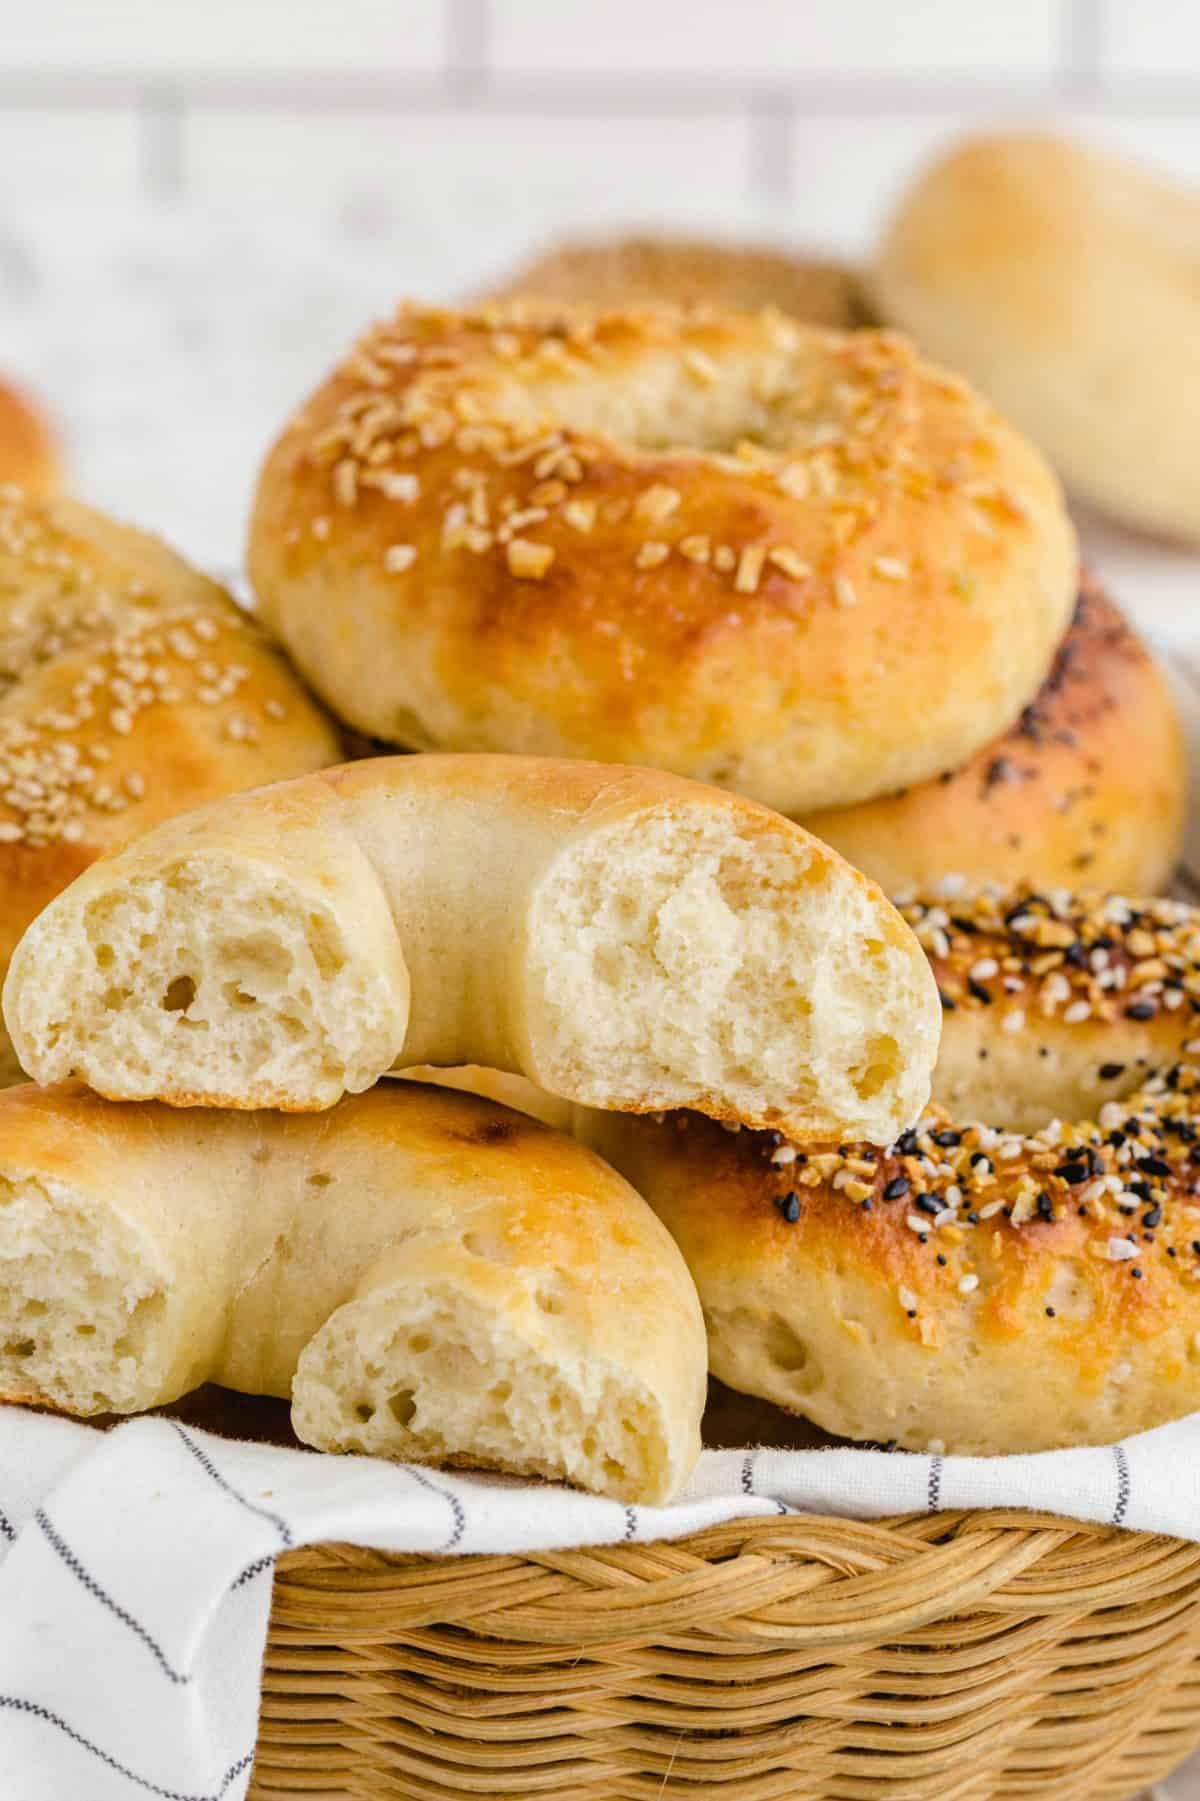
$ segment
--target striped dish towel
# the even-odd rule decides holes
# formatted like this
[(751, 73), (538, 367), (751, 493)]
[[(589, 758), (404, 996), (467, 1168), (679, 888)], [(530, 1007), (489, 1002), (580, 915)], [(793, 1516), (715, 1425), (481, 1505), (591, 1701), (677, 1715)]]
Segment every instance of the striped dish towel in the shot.
[(868, 1518), (927, 1509), (1013, 1506), (1200, 1540), (1200, 1414), (1108, 1447), (985, 1460), (854, 1449), (706, 1451), (686, 1494), (671, 1507), (645, 1508), (505, 1478), (335, 1457), (231, 1439), (164, 1417), (130, 1421), (108, 1432), (16, 1408), (0, 1409), (0, 1796), (9, 1801), (240, 1801), (249, 1783), (274, 1558), (286, 1548), (328, 1540), (423, 1553), (511, 1552), (680, 1536), (734, 1517), (813, 1511)]

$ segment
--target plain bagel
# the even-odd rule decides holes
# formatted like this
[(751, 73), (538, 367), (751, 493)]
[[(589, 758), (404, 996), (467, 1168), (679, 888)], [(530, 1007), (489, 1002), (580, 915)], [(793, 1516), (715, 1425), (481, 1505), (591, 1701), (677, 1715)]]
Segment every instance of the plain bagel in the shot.
[(1097, 149), (1041, 133), (1009, 133), (969, 140), (942, 156), (919, 177), (892, 220), (869, 281), (880, 316), (910, 333), (929, 354), (962, 371), (1048, 453), (1071, 490), (1137, 526), (1200, 542), (1200, 453), (1193, 396), (1200, 387), (1200, 302), (1195, 245), (1200, 234), (1200, 194)]
[(484, 1466), (563, 1479), (628, 1501), (665, 1502), (685, 1480), (697, 1456), (707, 1373), (703, 1329), (693, 1285), (668, 1234), (623, 1180), (580, 1145), (502, 1107), (465, 1095), (389, 1082), (319, 1118), (111, 1105), (78, 1086), (9, 1089), (0, 1095), (0, 1394), (78, 1414), (143, 1412), (212, 1382), (248, 1393), (290, 1398), (296, 1435), (321, 1449)]
[(283, 432), (260, 478), (248, 559), (263, 616), (337, 715), (364, 733), (408, 748), (521, 752), (653, 765), (732, 788), (788, 813), (861, 801), (954, 768), (1008, 725), (1035, 693), (1069, 621), (1076, 590), (1076, 546), (1056, 482), (1038, 454), (959, 380), (925, 365), (903, 340), (883, 333), (826, 333), (771, 314), (658, 311), (612, 313), (520, 303), (463, 314), (409, 306), (364, 338)]
[(1177, 903), (1026, 893), (918, 903), (910, 913), (931, 956), (948, 1012), (934, 1088), (941, 1101), (887, 1149), (851, 1143), (794, 1146), (777, 1134), (730, 1133), (692, 1114), (642, 1120), (592, 1114), (580, 1129), (643, 1192), (675, 1237), (696, 1280), (708, 1325), (712, 1372), (731, 1387), (775, 1401), (841, 1436), (982, 1455), (1108, 1442), (1200, 1407), (1200, 1037), (1200, 914)]
[(972, 885), (1029, 880), (1139, 894), (1156, 894), (1171, 882), (1183, 840), (1189, 770), (1182, 727), (1164, 670), (1091, 574), (1084, 571), (1074, 616), (1041, 689), (1009, 728), (957, 769), (901, 792), (857, 805), (803, 815), (800, 822), (897, 897), (929, 887), (952, 872)]
[[(158, 541), (64, 498), (36, 503), (9, 489), (0, 493), (0, 973), (6, 968), (15, 943), (35, 915), (87, 865), (172, 815), (225, 794), (333, 764), (342, 754), (339, 734), (265, 636), (221, 587), (202, 576)], [(0, 1082), (20, 1079), (8, 1036), (0, 1029)]]
[(88, 871), (32, 925), (14, 956), (4, 992), (5, 1015), (24, 1068), (44, 1084), (77, 1074), (109, 1098), (293, 1109), (322, 1108), (398, 1065), (479, 1063), (525, 1075), (557, 1096), (584, 1104), (642, 1110), (689, 1104), (717, 1116), (804, 1132), (891, 1136), (924, 1105), (940, 1022), (936, 991), (919, 944), (876, 887), (808, 833), (753, 802), (657, 772), (566, 761), (464, 755), (380, 758), (235, 798), (174, 821)]

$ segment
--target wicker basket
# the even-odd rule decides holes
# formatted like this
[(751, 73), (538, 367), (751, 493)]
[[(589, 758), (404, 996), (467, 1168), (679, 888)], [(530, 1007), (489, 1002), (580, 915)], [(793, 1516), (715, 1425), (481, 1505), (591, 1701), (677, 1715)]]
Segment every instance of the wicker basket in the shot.
[(276, 1575), (253, 1800), (319, 1796), (324, 1801), (448, 1801), (500, 1797), (580, 1801), (956, 1801), (967, 1798), (1122, 1801), (1167, 1772), (1200, 1741), (1200, 1544), (1079, 1525), (1032, 1513), (981, 1511), (904, 1517), (870, 1525), (816, 1515), (734, 1522), (678, 1542), (530, 1555), (431, 1559), (325, 1546), (284, 1555)]

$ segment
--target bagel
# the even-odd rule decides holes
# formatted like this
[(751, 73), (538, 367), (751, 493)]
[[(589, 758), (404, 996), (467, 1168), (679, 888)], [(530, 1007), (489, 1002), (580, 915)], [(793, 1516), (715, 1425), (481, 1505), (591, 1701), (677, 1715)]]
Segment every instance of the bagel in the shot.
[(584, 241), (568, 241), (550, 247), (480, 297), (491, 302), (530, 298), (619, 309), (658, 305), (706, 305), (732, 311), (752, 312), (771, 306), (808, 324), (848, 330), (864, 323), (855, 277), (847, 266), (765, 247), (665, 236), (638, 236)]
[(0, 488), (17, 485), (31, 498), (48, 494), (58, 488), (60, 476), (58, 452), (53, 431), (41, 410), (31, 397), (6, 380), (0, 380)]
[(772, 314), (594, 313), (529, 304), (462, 314), (407, 307), (367, 337), (285, 431), (260, 476), (248, 561), (263, 617), (339, 717), (367, 735), (412, 748), (522, 752), (645, 764), (724, 785), (788, 813), (857, 802), (953, 768), (1008, 725), (1035, 693), (1069, 620), (1076, 589), (1076, 547), (1056, 483), (1037, 454), (959, 381), (925, 366), (903, 341), (883, 334), (827, 334)]
[(951, 871), (972, 885), (1030, 880), (1132, 893), (1155, 894), (1171, 882), (1183, 840), (1189, 770), (1182, 728), (1165, 672), (1094, 578), (1085, 571), (1073, 619), (1043, 686), (1014, 725), (951, 773), (875, 801), (803, 815), (799, 821), (896, 896), (928, 888)]
[(779, 1134), (730, 1133), (691, 1113), (644, 1120), (590, 1114), (580, 1129), (647, 1198), (681, 1246), (706, 1311), (712, 1372), (731, 1387), (777, 1402), (841, 1436), (983, 1456), (1112, 1441), (1200, 1407), (1200, 1036), (1200, 913), (1176, 903), (1018, 893), (916, 903), (908, 910), (931, 956), (948, 1009), (934, 1088), (941, 1101), (885, 1151), (864, 1144), (788, 1145)]
[[(198, 574), (159, 542), (63, 498), (35, 504), (8, 490), (0, 505), (0, 974), (24, 929), (47, 902), (94, 860), (171, 815), (224, 794), (337, 762), (341, 753), (338, 734), (261, 632), (217, 585)], [(21, 1079), (7, 1035), (0, 1029), (0, 1082)]]
[(1195, 247), (1200, 230), (1200, 194), (1099, 150), (1041, 133), (1005, 133), (968, 140), (942, 156), (918, 178), (892, 218), (869, 280), (880, 316), (911, 334), (928, 353), (961, 370), (1044, 449), (1074, 492), (1135, 526), (1200, 542), (1200, 442), (1191, 398), (1200, 383), (1200, 298)]
[(290, 1397), (296, 1436), (321, 1449), (485, 1466), (564, 1479), (628, 1501), (665, 1502), (689, 1475), (697, 1455), (707, 1375), (703, 1327), (692, 1283), (668, 1234), (622, 1179), (579, 1144), (507, 1109), (465, 1095), (391, 1082), (317, 1117), (112, 1106), (80, 1087), (6, 1089), (0, 1104), (0, 1394), (82, 1415), (144, 1412), (210, 1381), (246, 1393)]
[(939, 1026), (937, 992), (917, 941), (876, 887), (801, 829), (749, 801), (656, 772), (539, 759), (423, 756), (361, 762), (216, 804), (165, 826), (84, 873), (29, 929), (13, 958), (4, 992), (5, 1015), (24, 1068), (43, 1084), (77, 1074), (107, 1097), (242, 1107), (322, 1108), (398, 1065), (478, 1063), (517, 1073), (571, 1102), (640, 1110), (688, 1103), (717, 1116), (805, 1131), (893, 1135), (925, 1104)]

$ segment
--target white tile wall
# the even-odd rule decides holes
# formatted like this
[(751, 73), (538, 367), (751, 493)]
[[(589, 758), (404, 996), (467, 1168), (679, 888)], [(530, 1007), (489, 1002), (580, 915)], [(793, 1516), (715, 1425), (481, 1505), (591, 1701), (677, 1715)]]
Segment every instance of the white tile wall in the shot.
[(1191, 0), (1104, 0), (1100, 49), (1103, 72), (1117, 83), (1138, 76), (1168, 77), (1175, 81), (1195, 80), (1198, 24), (1196, 7)]
[(6, 72), (28, 69), (89, 74), (136, 73), (175, 76), (185, 83), (215, 72), (244, 75), (256, 70), (316, 73), (323, 78), (384, 64), (393, 69), (441, 69), (445, 56), (444, 10), (440, 0), (203, 0), (41, 0), (23, 7), (9, 1), (0, 8), (0, 52)]
[(467, 255), (475, 222), (499, 214), (515, 220), (577, 221), (582, 226), (689, 205), (689, 195), (716, 211), (736, 210), (748, 191), (751, 127), (744, 109), (673, 112), (668, 103), (648, 113), (607, 106), (573, 110), (425, 102), (418, 106), (359, 107), (335, 111), (191, 108), (183, 118), (183, 168), (186, 191), (203, 200), (284, 206), (302, 188), (305, 205), (332, 205), (359, 231), (431, 234), (446, 245), (461, 237)]
[(986, 70), (1049, 77), (1057, 67), (1067, 0), (1005, 0), (1001, 5), (965, 4), (963, 0), (907, 0), (907, 4), (883, 4), (878, 0), (843, 0), (837, 5), (805, 4), (792, 0), (694, 0), (688, 5), (657, 5), (645, 0), (606, 0), (600, 5), (570, 7), (559, 0), (494, 0), (492, 32), (495, 68), (503, 72), (598, 75), (703, 75), (722, 80), (751, 78), (783, 83), (796, 76), (846, 73), (897, 76)]
[(121, 206), (143, 189), (142, 121), (137, 109), (127, 104), (51, 107), (10, 102), (0, 107), (0, 233), (7, 213), (51, 202), (72, 200)]

